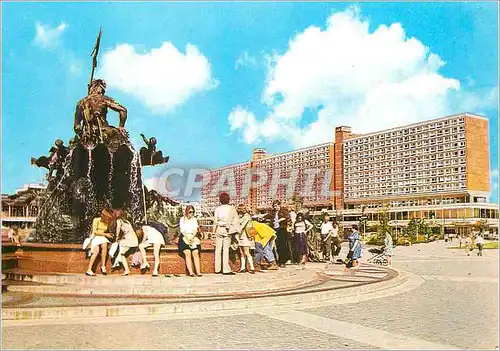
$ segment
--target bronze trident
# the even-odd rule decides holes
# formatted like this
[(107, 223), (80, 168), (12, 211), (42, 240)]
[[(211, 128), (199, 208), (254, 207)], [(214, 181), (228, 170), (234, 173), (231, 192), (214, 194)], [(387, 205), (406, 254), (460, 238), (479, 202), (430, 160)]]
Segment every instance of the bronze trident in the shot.
[(90, 86), (93, 80), (95, 68), (97, 67), (97, 59), (99, 51), (101, 38), (102, 34), (102, 27), (101, 27), (98, 34), (94, 48), (91, 54), (92, 60), (92, 66), (90, 79), (88, 87), (90, 90)]

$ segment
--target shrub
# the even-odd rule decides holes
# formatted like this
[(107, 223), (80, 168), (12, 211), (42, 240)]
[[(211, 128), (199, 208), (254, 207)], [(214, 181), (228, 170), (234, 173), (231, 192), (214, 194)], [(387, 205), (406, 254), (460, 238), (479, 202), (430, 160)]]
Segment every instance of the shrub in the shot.
[(408, 238), (404, 237), (399, 237), (396, 242), (396, 245), (401, 246), (406, 246), (411, 245), (411, 242)]
[(379, 246), (384, 244), (384, 242), (380, 237), (379, 239), (378, 235), (373, 235), (375, 236), (371, 236), (366, 242), (367, 245), (374, 245)]

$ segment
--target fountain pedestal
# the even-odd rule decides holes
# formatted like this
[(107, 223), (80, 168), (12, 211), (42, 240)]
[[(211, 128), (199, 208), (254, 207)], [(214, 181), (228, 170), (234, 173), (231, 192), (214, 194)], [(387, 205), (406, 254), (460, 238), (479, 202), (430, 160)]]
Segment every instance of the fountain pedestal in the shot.
[[(3, 273), (13, 269), (29, 272), (33, 274), (42, 273), (79, 273), (83, 274), (87, 269), (88, 263), (85, 252), (81, 250), (81, 245), (77, 244), (53, 244), (25, 243), (20, 251), (13, 245), (9, 244), (3, 245), (2, 266)], [(184, 259), (178, 255), (177, 245), (168, 245), (160, 250), (160, 274), (186, 274)], [(214, 273), (214, 248), (210, 241), (203, 241), (200, 255), (201, 267), (202, 273)], [(139, 269), (131, 266), (131, 256), (128, 256), (130, 271), (132, 275), (141, 274)], [(106, 266), (109, 274), (122, 274), (122, 269), (111, 273), (111, 263), (108, 256)], [(233, 271), (239, 270), (240, 263), (237, 257), (234, 262), (230, 262)], [(147, 251), (148, 262), (153, 265), (154, 259), (151, 249)], [(100, 257), (98, 257), (95, 266), (95, 270), (96, 274), (100, 274)], [(151, 271), (147, 273), (151, 275)]]

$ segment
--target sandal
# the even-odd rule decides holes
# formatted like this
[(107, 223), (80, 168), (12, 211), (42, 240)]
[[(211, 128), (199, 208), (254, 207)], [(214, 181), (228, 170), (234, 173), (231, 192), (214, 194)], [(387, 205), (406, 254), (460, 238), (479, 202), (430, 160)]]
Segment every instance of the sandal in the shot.
[(143, 274), (150, 270), (150, 265), (148, 264), (145, 266), (141, 266), (140, 269), (141, 273)]

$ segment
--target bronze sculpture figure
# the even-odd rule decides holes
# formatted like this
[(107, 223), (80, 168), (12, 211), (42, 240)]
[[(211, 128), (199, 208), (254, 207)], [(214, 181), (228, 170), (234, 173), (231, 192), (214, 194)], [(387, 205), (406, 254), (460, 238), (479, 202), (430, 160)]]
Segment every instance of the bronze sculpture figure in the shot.
[[(43, 197), (43, 204), (38, 215), (33, 236), (34, 242), (80, 242), (88, 236), (94, 217), (99, 215), (103, 209), (124, 209), (134, 222), (138, 223), (147, 220), (147, 205), (153, 205), (145, 199), (149, 194), (144, 186), (141, 171), (141, 158), (144, 165), (153, 165), (166, 163), (170, 157), (163, 157), (162, 152), (156, 149), (156, 141), (154, 137), (148, 140), (142, 135), (147, 145), (137, 152), (129, 140), (125, 125), (127, 118), (127, 109), (112, 98), (105, 95), (106, 83), (101, 79), (94, 79), (94, 71), (97, 64), (97, 56), (101, 39), (100, 30), (92, 55), (92, 70), (87, 95), (77, 102), (74, 117), (74, 126), (75, 136), (70, 140), (69, 147), (64, 146), (62, 140), (56, 140), (56, 147), (51, 148), (49, 157), (31, 158), (32, 164), (49, 169), (49, 186)], [(108, 108), (120, 114), (118, 128), (111, 126), (107, 119)], [(151, 193), (152, 201), (162, 205), (165, 200), (159, 194)], [(57, 175), (51, 177), (55, 169)]]
[[(119, 138), (123, 142), (127, 141), (125, 128), (125, 124), (127, 117), (127, 109), (110, 97), (105, 95), (106, 85), (105, 81), (101, 79), (97, 79), (92, 81), (89, 88), (89, 94), (78, 102), (76, 107), (74, 119), (74, 130), (83, 142), (96, 144), (100, 142), (105, 142), (112, 138)], [(118, 112), (120, 120), (118, 130), (118, 135), (116, 128), (108, 124), (107, 117), (108, 108)]]
[(31, 164), (48, 169), (49, 171), (46, 177), (50, 183), (54, 178), (53, 172), (56, 171), (55, 179), (59, 179), (62, 175), (62, 167), (65, 159), (68, 153), (68, 147), (64, 146), (64, 142), (60, 139), (55, 140), (55, 146), (51, 147), (49, 151), (49, 156), (42, 156), (38, 158), (31, 157)]
[(162, 151), (160, 150), (157, 151), (156, 147), (157, 141), (155, 137), (151, 137), (148, 141), (144, 134), (140, 134), (143, 140), (147, 147), (142, 147), (140, 150), (141, 162), (142, 166), (151, 165), (153, 166), (159, 164), (167, 163), (170, 157), (163, 157)]

